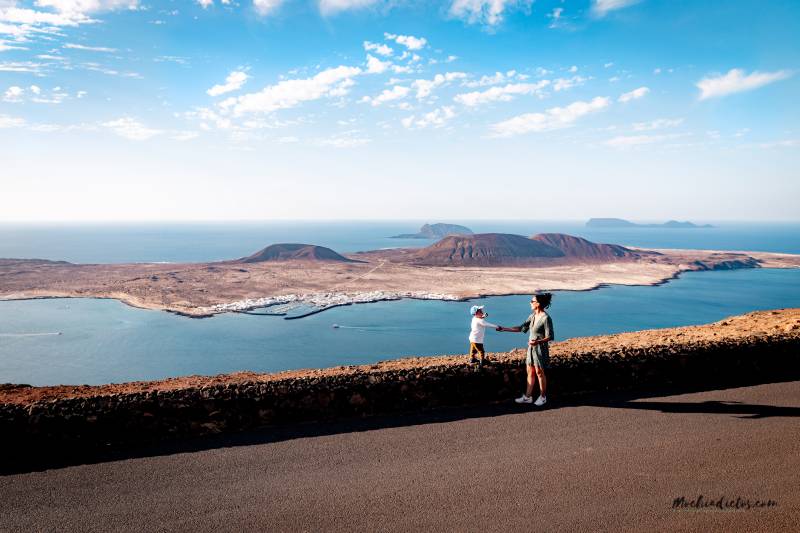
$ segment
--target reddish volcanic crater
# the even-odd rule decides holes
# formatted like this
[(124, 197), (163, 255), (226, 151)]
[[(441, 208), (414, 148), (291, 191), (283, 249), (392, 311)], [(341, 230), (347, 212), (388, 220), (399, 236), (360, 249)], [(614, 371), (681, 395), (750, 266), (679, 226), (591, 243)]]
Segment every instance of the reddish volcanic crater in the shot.
[(455, 235), (446, 237), (430, 246), (419, 250), (415, 255), (412, 262), (422, 265), (441, 266), (472, 265), (481, 266), (506, 264), (564, 257), (564, 253), (553, 246), (518, 235), (498, 233), (486, 233), (471, 235)]
[(555, 233), (543, 233), (532, 236), (531, 239), (553, 247), (561, 251), (566, 258), (576, 258), (590, 260), (611, 260), (628, 258), (632, 259), (641, 257), (642, 253), (637, 251), (632, 250), (619, 245), (594, 243), (586, 239), (565, 234)]
[(564, 234), (554, 233), (537, 234), (530, 238), (519, 235), (498, 233), (487, 233), (470, 235), (454, 235), (446, 237), (437, 242), (410, 255), (406, 260), (414, 264), (430, 266), (508, 266), (530, 264), (576, 262), (604, 262), (637, 259), (652, 253), (636, 251), (617, 245), (595, 243), (582, 238)]

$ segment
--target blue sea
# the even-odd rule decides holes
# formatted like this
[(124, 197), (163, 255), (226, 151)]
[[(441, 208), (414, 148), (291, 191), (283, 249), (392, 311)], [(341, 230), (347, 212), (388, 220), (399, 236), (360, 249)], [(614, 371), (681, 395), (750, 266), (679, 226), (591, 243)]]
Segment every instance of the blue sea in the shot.
[[(0, 258), (37, 258), (84, 263), (166, 262), (199, 262), (224, 260), (246, 256), (270, 244), (289, 242), (322, 245), (343, 253), (394, 247), (419, 247), (431, 244), (429, 240), (388, 238), (393, 235), (416, 232), (425, 221), (368, 222), (321, 221), (285, 221), (277, 222), (90, 224), (0, 224)], [(464, 225), (476, 232), (492, 232), (513, 233), (528, 236), (538, 233), (557, 232), (580, 236), (593, 241), (640, 247), (739, 250), (800, 253), (800, 223), (758, 223), (701, 221), (714, 224), (715, 228), (676, 229), (656, 228), (587, 228), (582, 221), (474, 221), (449, 221)]]
[[(279, 317), (226, 314), (199, 321), (162, 312), (134, 309), (111, 299), (50, 299), (0, 302), (0, 382), (47, 384), (93, 384), (152, 379), (192, 374), (208, 375), (243, 370), (262, 372), (367, 363), (410, 355), (458, 354), (466, 352), (470, 303), (406, 300), (341, 307), (298, 320), (288, 321)], [(423, 222), (335, 222), (100, 225), (0, 225), (0, 257), (32, 257), (79, 262), (205, 261), (241, 257), (274, 242), (301, 242), (325, 245), (344, 252), (399, 246), (425, 246), (430, 241), (388, 239), (390, 235), (415, 231)], [(589, 292), (556, 292), (551, 310), (558, 339), (642, 329), (705, 323), (757, 309), (800, 307), (800, 270), (753, 269), (724, 272), (685, 273), (678, 279), (657, 287), (612, 286)], [(590, 230), (578, 222), (515, 222), (457, 221), (479, 232), (511, 232), (526, 235), (542, 232), (564, 232), (598, 241), (645, 247), (748, 250), (800, 253), (800, 224), (771, 224), (719, 223), (711, 229), (666, 229), (644, 228)], [(476, 301), (487, 306), (490, 321), (510, 326), (519, 324), (529, 313), (528, 295), (484, 298)], [(485, 341), (490, 352), (524, 346), (522, 334), (489, 332)]]

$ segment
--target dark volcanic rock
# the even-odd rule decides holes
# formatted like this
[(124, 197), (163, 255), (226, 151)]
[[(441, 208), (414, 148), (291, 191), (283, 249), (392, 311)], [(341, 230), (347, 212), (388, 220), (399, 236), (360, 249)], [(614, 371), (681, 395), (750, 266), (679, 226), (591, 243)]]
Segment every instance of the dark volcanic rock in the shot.
[(247, 257), (238, 260), (244, 263), (250, 263), (272, 261), (285, 261), (289, 260), (316, 261), (355, 262), (355, 261), (347, 258), (328, 248), (314, 245), (302, 244), (282, 243), (284, 244), (273, 244)]
[(434, 244), (418, 251), (413, 261), (418, 264), (437, 266), (491, 266), (530, 262), (545, 259), (564, 257), (564, 253), (552, 246), (517, 235), (497, 233), (487, 233), (464, 236), (448, 236)]
[(437, 223), (435, 224), (426, 224), (421, 227), (419, 232), (415, 234), (403, 234), (394, 236), (390, 238), (436, 239), (439, 239), (451, 235), (472, 235), (473, 231), (464, 226), (451, 224)]
[(548, 245), (558, 249), (563, 253), (565, 257), (578, 259), (595, 260), (611, 260), (625, 258), (639, 258), (641, 254), (619, 245), (595, 243), (582, 238), (560, 233), (545, 233), (532, 236), (531, 239)]

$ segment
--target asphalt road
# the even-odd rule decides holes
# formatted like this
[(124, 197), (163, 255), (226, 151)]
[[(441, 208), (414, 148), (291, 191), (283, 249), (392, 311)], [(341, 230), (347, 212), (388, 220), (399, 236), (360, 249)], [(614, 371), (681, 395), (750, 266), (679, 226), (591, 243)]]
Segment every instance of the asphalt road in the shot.
[[(153, 449), (142, 456), (0, 477), (0, 529), (4, 531), (214, 530), (307, 531), (335, 530), (578, 531), (603, 530), (800, 531), (800, 381), (651, 398), (595, 397), (538, 411), (509, 404), (339, 424), (313, 425), (194, 442), (170, 448)], [(676, 497), (691, 502), (701, 495), (706, 500), (774, 500), (777, 506), (750, 510), (672, 509)]]

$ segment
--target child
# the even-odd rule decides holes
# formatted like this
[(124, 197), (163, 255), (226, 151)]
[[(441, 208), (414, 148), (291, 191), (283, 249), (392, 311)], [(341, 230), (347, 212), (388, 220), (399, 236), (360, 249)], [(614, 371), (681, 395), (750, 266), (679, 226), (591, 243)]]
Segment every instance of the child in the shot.
[[(470, 344), (469, 357), (469, 363), (478, 363), (479, 366), (483, 366), (484, 363), (488, 364), (489, 360), (485, 358), (484, 343), (485, 328), (492, 328), (497, 330), (499, 327), (484, 320), (488, 315), (485, 311), (483, 306), (471, 306), (470, 313), (473, 317), (471, 323), (471, 331), (469, 337)], [(475, 354), (479, 355), (480, 359), (475, 359)]]

